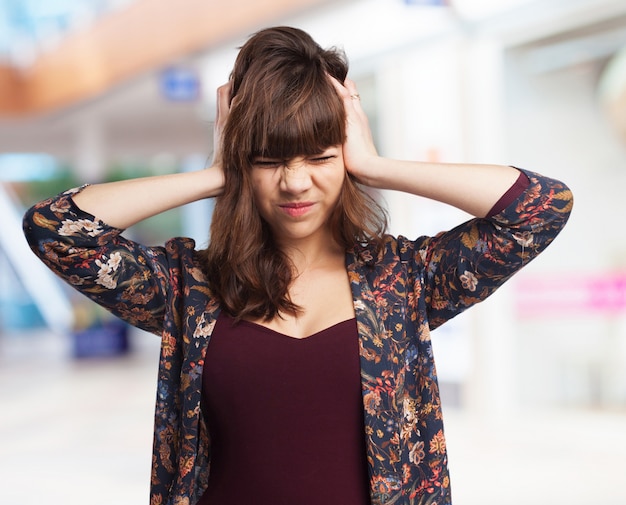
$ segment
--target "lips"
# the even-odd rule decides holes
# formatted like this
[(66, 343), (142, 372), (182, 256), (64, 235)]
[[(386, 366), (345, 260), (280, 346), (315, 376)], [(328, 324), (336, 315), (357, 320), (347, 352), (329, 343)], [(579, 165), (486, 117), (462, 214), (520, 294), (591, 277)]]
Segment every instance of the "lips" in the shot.
[(294, 202), (290, 203), (280, 204), (279, 206), (283, 212), (292, 217), (299, 217), (304, 215), (313, 207), (314, 203), (312, 202)]

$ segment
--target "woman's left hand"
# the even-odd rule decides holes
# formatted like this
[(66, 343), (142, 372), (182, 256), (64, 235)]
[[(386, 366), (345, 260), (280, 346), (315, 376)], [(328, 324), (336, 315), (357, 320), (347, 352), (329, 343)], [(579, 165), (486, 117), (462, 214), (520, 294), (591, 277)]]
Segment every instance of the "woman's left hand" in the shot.
[(360, 98), (355, 83), (348, 78), (343, 85), (335, 78), (329, 77), (339, 95), (343, 100), (346, 113), (346, 140), (343, 146), (343, 156), (346, 169), (351, 174), (360, 182), (371, 186), (375, 175), (372, 171), (376, 165), (375, 160), (379, 158), (373, 139), (368, 119), (361, 105)]

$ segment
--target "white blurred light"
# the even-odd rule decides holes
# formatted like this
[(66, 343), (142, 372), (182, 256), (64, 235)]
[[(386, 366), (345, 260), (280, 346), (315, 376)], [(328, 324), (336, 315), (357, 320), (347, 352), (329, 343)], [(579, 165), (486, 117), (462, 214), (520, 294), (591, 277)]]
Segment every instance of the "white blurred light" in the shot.
[(626, 137), (626, 47), (616, 52), (608, 62), (600, 77), (598, 84), (598, 98), (610, 122), (619, 134), (623, 141)]
[(452, 6), (460, 16), (471, 20), (475, 20), (488, 17), (492, 15), (507, 11), (525, 4), (533, 2), (535, 0), (452, 0)]
[(616, 53), (607, 64), (600, 78), (598, 86), (599, 94), (602, 101), (608, 104), (612, 103), (621, 97), (624, 93), (626, 89), (626, 47)]
[(326, 47), (338, 44), (344, 48), (350, 59), (368, 58), (394, 47), (400, 47), (421, 39), (425, 39), (443, 31), (451, 26), (453, 20), (446, 8), (407, 5), (397, 0), (361, 0), (333, 6), (333, 16), (315, 16), (305, 15), (294, 18), (294, 25), (308, 31), (319, 44)]
[(0, 182), (5, 181), (22, 181), (45, 180), (49, 179), (57, 173), (58, 169), (58, 162), (51, 156), (46, 154), (34, 153), (5, 153), (0, 156)]

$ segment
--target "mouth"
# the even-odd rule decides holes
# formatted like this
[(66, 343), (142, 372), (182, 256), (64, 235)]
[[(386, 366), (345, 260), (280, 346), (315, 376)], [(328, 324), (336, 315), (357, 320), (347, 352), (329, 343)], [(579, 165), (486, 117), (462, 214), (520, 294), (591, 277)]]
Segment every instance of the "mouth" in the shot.
[(292, 202), (278, 205), (283, 212), (292, 217), (297, 217), (301, 216), (305, 214), (314, 206), (314, 202)]

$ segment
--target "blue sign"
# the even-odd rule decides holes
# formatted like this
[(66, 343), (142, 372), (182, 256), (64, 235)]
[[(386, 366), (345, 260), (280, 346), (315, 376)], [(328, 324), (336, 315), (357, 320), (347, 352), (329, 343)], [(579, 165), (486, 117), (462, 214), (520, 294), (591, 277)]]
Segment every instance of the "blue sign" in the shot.
[(189, 102), (198, 100), (200, 97), (200, 80), (195, 70), (181, 67), (173, 67), (163, 71), (161, 75), (160, 84), (162, 95), (168, 100), (182, 102)]
[(444, 7), (449, 5), (449, 0), (404, 0), (405, 5), (428, 6), (433, 6)]

